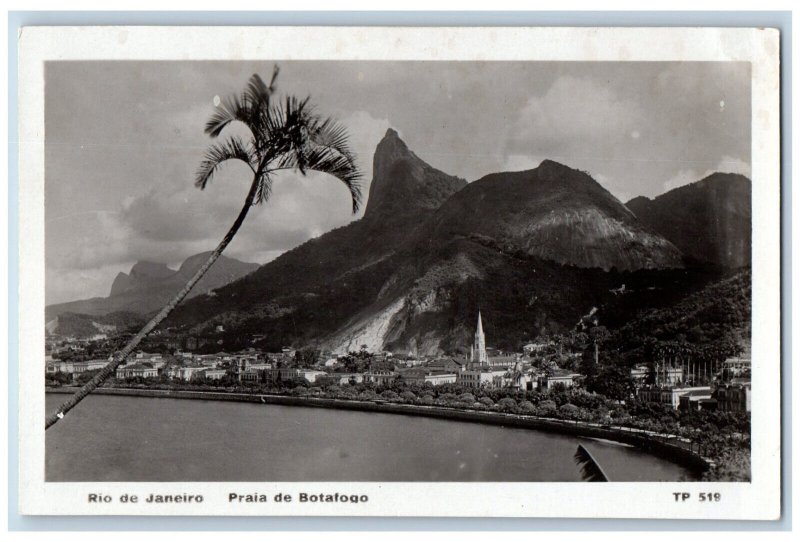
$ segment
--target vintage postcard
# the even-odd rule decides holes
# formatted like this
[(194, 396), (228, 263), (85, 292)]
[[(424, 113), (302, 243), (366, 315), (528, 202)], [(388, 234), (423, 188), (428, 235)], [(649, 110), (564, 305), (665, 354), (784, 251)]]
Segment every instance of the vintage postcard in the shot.
[(32, 515), (291, 515), (770, 519), (780, 518), (780, 116), (778, 31), (752, 28), (27, 27), (19, 35), (20, 245), (19, 360), (20, 512)]

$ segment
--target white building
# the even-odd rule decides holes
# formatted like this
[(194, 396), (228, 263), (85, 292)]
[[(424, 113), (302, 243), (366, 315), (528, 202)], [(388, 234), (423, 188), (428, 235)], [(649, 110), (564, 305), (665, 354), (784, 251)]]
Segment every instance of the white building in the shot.
[(197, 366), (192, 366), (174, 367), (170, 368), (170, 376), (186, 381), (192, 380), (196, 375), (200, 374), (208, 368), (201, 365)]
[(428, 383), (434, 386), (457, 382), (457, 373), (453, 372), (439, 371), (434, 371), (422, 368), (420, 369), (413, 369), (405, 371), (401, 374), (402, 379), (409, 383), (421, 385)]
[(538, 379), (538, 384), (539, 388), (545, 390), (552, 389), (557, 385), (561, 385), (568, 389), (575, 385), (575, 379), (582, 375), (575, 373), (573, 373), (559, 369), (559, 370), (553, 372), (553, 374), (540, 376)]
[(641, 400), (647, 402), (652, 402), (666, 404), (670, 405), (673, 409), (677, 409), (680, 404), (680, 397), (688, 393), (699, 394), (703, 394), (707, 393), (710, 397), (711, 388), (708, 386), (699, 386), (697, 387), (662, 387), (642, 388), (637, 391), (637, 397)]
[(154, 378), (158, 376), (158, 369), (148, 364), (142, 363), (135, 364), (122, 367), (118, 367), (115, 374), (117, 378), (121, 379), (137, 377), (142, 378)]
[(389, 384), (397, 378), (398, 374), (393, 371), (372, 371), (364, 373), (364, 382), (377, 384), (382, 385)]
[(213, 380), (221, 380), (228, 372), (224, 369), (213, 368), (211, 369), (207, 369), (203, 374), (206, 379)]
[(457, 374), (456, 384), (474, 388), (488, 387), (495, 388), (503, 387), (503, 380), (504, 376), (508, 371), (504, 368), (495, 368), (485, 367), (483, 368), (469, 369)]

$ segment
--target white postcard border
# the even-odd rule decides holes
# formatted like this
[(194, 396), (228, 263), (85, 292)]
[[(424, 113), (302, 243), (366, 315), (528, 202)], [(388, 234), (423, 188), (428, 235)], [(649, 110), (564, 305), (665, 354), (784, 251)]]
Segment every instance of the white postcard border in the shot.
[[(770, 29), (722, 28), (529, 28), (264, 27), (29, 27), (22, 29), (19, 39), (19, 390), (19, 506), (21, 514), (74, 515), (158, 514), (163, 515), (284, 515), (568, 517), (718, 519), (778, 519), (780, 512), (780, 137), (778, 32)], [(746, 61), (752, 65), (753, 295), (753, 339), (752, 483), (616, 483), (606, 484), (538, 483), (44, 483), (44, 392), (41, 379), (44, 361), (44, 62), (50, 60), (93, 60), (290, 60), (313, 59), (383, 60)], [(368, 495), (369, 501), (358, 504), (271, 503), (267, 505), (228, 505), (229, 493), (340, 493)], [(145, 496), (150, 493), (203, 494), (203, 503), (137, 506), (117, 501), (123, 493)], [(673, 492), (720, 492), (724, 499), (720, 503), (674, 502)], [(100, 506), (87, 503), (89, 492), (113, 495), (114, 502)]]

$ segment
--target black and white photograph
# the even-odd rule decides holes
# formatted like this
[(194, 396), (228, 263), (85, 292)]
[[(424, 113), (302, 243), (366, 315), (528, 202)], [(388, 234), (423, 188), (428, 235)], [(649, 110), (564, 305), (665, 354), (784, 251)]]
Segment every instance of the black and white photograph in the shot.
[[(40, 358), (25, 360), (41, 399), (32, 428), (42, 443), (38, 471), (45, 487), (64, 488), (79, 482), (81, 505), (101, 507), (109, 491), (93, 493), (93, 483), (248, 483), (224, 492), (226, 507), (274, 501), (282, 483), (298, 483), (293, 498), (316, 505), (365, 502), (376, 497), (350, 483), (466, 483), (471, 488), (543, 487), (555, 482), (565, 495), (607, 483), (633, 491), (656, 482), (678, 484), (713, 502), (727, 498), (724, 488), (758, 479), (754, 454), (772, 449), (752, 413), (770, 399), (755, 392), (755, 381), (777, 383), (779, 359), (768, 359), (753, 336), (780, 316), (758, 301), (772, 267), (758, 262), (757, 193), (778, 195), (778, 180), (757, 173), (777, 170), (777, 160), (756, 144), (754, 63), (740, 60), (425, 59), (296, 58), (244, 55), (227, 59), (48, 59), (42, 63), (41, 232), (43, 236), (38, 285)], [(140, 501), (155, 504), (193, 503), (199, 492), (158, 489), (140, 490)], [(309, 483), (326, 483), (332, 490), (304, 491)]]

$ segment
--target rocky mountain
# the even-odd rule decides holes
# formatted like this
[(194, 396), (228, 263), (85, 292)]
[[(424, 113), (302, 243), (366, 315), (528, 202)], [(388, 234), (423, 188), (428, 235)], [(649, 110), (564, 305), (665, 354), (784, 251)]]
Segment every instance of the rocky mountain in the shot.
[(444, 201), (466, 185), (466, 181), (446, 174), (430, 166), (409, 150), (395, 131), (390, 129), (376, 148), (373, 163), (373, 175), (366, 212), (363, 218), (308, 241), (265, 265), (249, 276), (217, 291), (213, 298), (206, 297), (184, 304), (170, 319), (170, 323), (196, 326), (198, 331), (212, 322), (224, 323), (227, 328), (263, 333), (267, 329), (279, 348), (281, 341), (290, 342), (301, 336), (303, 341), (317, 340), (369, 305), (392, 275), (397, 259), (410, 240)]
[[(104, 298), (94, 298), (46, 306), (46, 315), (48, 322), (65, 313), (94, 316), (106, 315), (110, 313), (130, 313), (145, 315), (161, 308), (188, 280), (202, 265), (211, 253), (207, 252), (188, 257), (177, 270), (171, 269), (164, 264), (144, 261), (137, 262), (128, 274), (120, 272), (113, 282), (109, 296)], [(190, 293), (189, 297), (202, 295), (242, 277), (259, 268), (258, 264), (242, 262), (222, 255)]]
[(626, 270), (672, 268), (682, 267), (682, 255), (674, 245), (642, 225), (631, 211), (587, 174), (546, 159), (534, 170), (491, 174), (472, 183), (446, 202), (437, 212), (431, 226), (434, 237), (447, 239), (457, 236), (482, 235), (540, 258), (578, 267)]
[(353, 349), (364, 343), (371, 348), (393, 347), (424, 352), (453, 351), (472, 331), (454, 322), (471, 322), (469, 315), (455, 316), (461, 310), (476, 312), (476, 306), (495, 314), (506, 331), (516, 329), (519, 334), (570, 324), (626, 280), (618, 272), (670, 270), (683, 268), (682, 254), (671, 243), (644, 227), (626, 207), (587, 174), (547, 160), (534, 170), (489, 175), (472, 183), (449, 198), (410, 239), (395, 264), (395, 271), (382, 287), (375, 301), (329, 336), (325, 345), (336, 351)]
[(414, 154), (400, 138), (396, 131), (390, 128), (377, 147), (374, 155), (373, 168), (373, 181), (370, 186), (368, 206), (365, 212), (365, 219), (385, 219), (399, 214), (406, 216), (414, 215), (419, 211), (430, 211), (435, 210), (452, 195), (467, 185), (466, 181), (446, 174), (430, 166)]
[[(634, 214), (587, 174), (547, 160), (534, 170), (490, 175), (470, 184), (432, 168), (413, 153), (391, 129), (376, 149), (368, 206), (364, 218), (305, 243), (240, 280), (217, 290), (214, 297), (201, 296), (178, 308), (168, 323), (199, 335), (223, 324), (231, 347), (248, 334), (266, 334), (264, 348), (313, 345), (340, 352), (366, 346), (373, 351), (385, 348), (422, 353), (451, 352), (469, 344), (477, 308), (481, 308), (496, 346), (512, 347), (547, 330), (568, 329), (593, 306), (613, 307), (604, 318), (621, 321), (640, 307), (666, 303), (708, 279), (704, 270), (684, 269), (681, 252), (671, 243), (642, 224)], [(626, 283), (629, 295), (618, 297), (612, 291)]]
[(110, 296), (119, 295), (126, 292), (134, 290), (142, 290), (150, 288), (156, 283), (169, 277), (176, 272), (168, 268), (166, 264), (144, 261), (140, 261), (133, 266), (129, 274), (121, 272), (116, 276), (111, 288)]
[(751, 181), (740, 174), (715, 173), (699, 181), (674, 189), (653, 199), (638, 197), (625, 204), (640, 221), (669, 240), (685, 254), (697, 260), (733, 268), (750, 265), (752, 236), (751, 227)]

